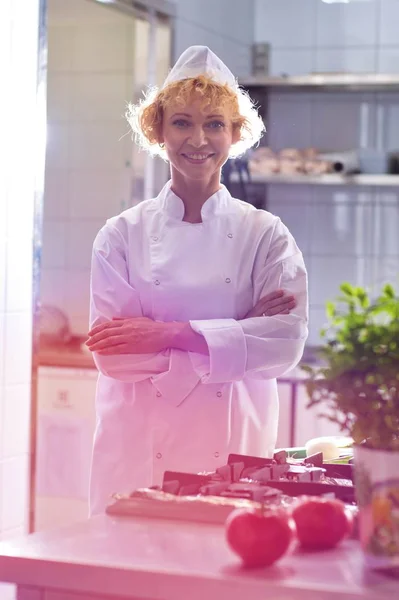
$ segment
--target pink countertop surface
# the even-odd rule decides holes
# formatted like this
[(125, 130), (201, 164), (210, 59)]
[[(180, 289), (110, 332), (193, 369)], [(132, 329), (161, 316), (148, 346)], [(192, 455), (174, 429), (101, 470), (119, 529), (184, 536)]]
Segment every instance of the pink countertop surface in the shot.
[(243, 570), (238, 560), (226, 545), (222, 526), (181, 523), (152, 519), (116, 518), (100, 516), (83, 523), (0, 543), (0, 581), (15, 583), (20, 585), (71, 591), (86, 594), (157, 600), (248, 600), (353, 600), (362, 598), (372, 600), (391, 600), (399, 595), (399, 582), (378, 574), (365, 572), (359, 545), (350, 540), (334, 551), (308, 554), (297, 552), (285, 557), (276, 565), (267, 569)]
[(92, 353), (84, 346), (85, 338), (79, 337), (73, 337), (69, 343), (63, 344), (47, 344), (41, 343), (39, 350), (38, 360), (39, 366), (48, 366), (72, 368), (87, 368), (96, 369), (92, 355)]

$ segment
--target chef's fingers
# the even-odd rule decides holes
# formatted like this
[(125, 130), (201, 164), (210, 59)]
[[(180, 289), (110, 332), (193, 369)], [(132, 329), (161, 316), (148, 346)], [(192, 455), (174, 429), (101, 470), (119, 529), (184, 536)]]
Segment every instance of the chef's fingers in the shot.
[(260, 303), (260, 308), (267, 309), (271, 309), (275, 307), (279, 307), (284, 306), (289, 303), (290, 303), (295, 300), (294, 296), (290, 295), (285, 295), (285, 296)]
[(274, 316), (278, 314), (289, 314), (291, 310), (295, 308), (296, 304), (295, 300), (291, 301), (291, 302), (280, 305), (275, 306), (267, 309), (261, 314), (264, 316)]
[(264, 296), (260, 299), (258, 303), (271, 301), (272, 300), (283, 297), (285, 293), (285, 291), (281, 289), (279, 289), (277, 290), (272, 292)]
[(96, 326), (89, 331), (88, 335), (91, 337), (101, 332), (110, 328), (117, 327), (121, 327), (124, 323), (121, 321), (110, 320)]
[(119, 325), (112, 328), (113, 327), (108, 327), (93, 335), (89, 337), (89, 339), (84, 343), (89, 347), (93, 344), (103, 339), (105, 339), (115, 335), (119, 335), (121, 331), (120, 327)]
[(88, 348), (92, 351), (96, 352), (105, 348), (114, 346), (122, 343), (124, 344), (128, 342), (126, 336), (114, 335), (115, 336), (110, 336), (99, 340), (93, 343), (88, 344)]

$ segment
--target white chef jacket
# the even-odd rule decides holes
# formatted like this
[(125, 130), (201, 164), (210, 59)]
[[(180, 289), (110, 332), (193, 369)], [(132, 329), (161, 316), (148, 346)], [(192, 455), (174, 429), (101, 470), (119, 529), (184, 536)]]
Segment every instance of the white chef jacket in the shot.
[[(193, 330), (203, 335), (208, 345), (209, 356), (173, 349), (151, 354), (93, 355), (99, 372), (96, 401), (97, 418), (91, 474), (90, 507), (92, 514), (102, 512), (113, 492), (129, 492), (138, 487), (160, 484), (165, 470), (193, 472), (212, 470), (225, 463), (230, 452), (268, 457), (273, 453), (277, 436), (278, 400), (276, 378), (295, 366), (301, 358), (308, 332), (307, 276), (302, 255), (289, 231), (276, 216), (233, 198), (224, 186), (202, 205), (202, 223), (194, 224), (183, 221), (184, 207), (182, 200), (173, 193), (169, 181), (157, 197), (143, 202), (108, 220), (94, 241), (91, 282), (91, 327), (116, 317), (148, 317), (160, 321), (189, 321)], [(292, 314), (242, 319), (262, 296), (282, 287), (296, 297), (297, 305)]]

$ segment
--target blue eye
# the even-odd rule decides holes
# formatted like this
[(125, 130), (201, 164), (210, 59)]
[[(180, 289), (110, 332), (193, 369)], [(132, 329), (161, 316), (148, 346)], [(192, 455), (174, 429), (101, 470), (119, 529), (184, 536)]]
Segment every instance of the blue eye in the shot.
[(224, 128), (225, 126), (225, 124), (221, 121), (212, 121), (208, 123), (207, 122), (207, 127), (214, 129)]
[(173, 125), (178, 127), (180, 128), (184, 128), (189, 126), (190, 125), (189, 122), (183, 119), (175, 119), (177, 120), (173, 121)]

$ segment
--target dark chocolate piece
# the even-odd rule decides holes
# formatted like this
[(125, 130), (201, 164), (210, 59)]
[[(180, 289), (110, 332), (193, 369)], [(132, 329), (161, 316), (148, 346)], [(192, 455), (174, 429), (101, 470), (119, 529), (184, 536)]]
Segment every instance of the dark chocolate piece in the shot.
[(284, 464), (273, 464), (271, 468), (271, 477), (273, 480), (277, 480), (284, 476), (289, 470), (291, 466), (287, 463)]
[(271, 479), (272, 477), (272, 466), (266, 466), (251, 472), (250, 477), (251, 480), (261, 483), (265, 483)]
[(252, 474), (258, 471), (259, 469), (259, 467), (252, 466), (254, 467), (250, 467), (243, 469), (243, 470), (240, 477), (240, 480), (245, 479), (252, 479)]
[(216, 469), (216, 474), (217, 474), (221, 477), (222, 481), (230, 481), (232, 480), (231, 471), (231, 465), (226, 464), (228, 465), (223, 465), (223, 466)]
[(165, 471), (163, 479), (163, 487), (167, 481), (178, 481), (180, 486), (197, 485), (198, 488), (208, 483), (212, 480), (211, 474), (202, 475), (179, 472)]
[(317, 453), (313, 454), (304, 459), (304, 464), (311, 464), (317, 467), (322, 467), (323, 465), (323, 455), (322, 451)]
[(262, 502), (264, 495), (264, 488), (259, 485), (247, 483), (236, 483), (231, 485), (219, 495), (223, 497), (238, 498), (243, 498), (255, 501)]
[(337, 479), (347, 479), (353, 481), (353, 464), (342, 464), (324, 463), (323, 466), (326, 472), (326, 476), (331, 477)]
[(281, 481), (270, 481), (268, 485), (280, 490), (285, 494), (289, 496), (314, 495), (321, 495), (332, 494), (337, 498), (346, 503), (351, 504), (355, 503), (355, 495), (353, 486), (332, 485), (323, 483), (309, 482), (296, 482), (279, 480)]
[(288, 461), (287, 460), (288, 455), (286, 450), (281, 450), (279, 451), (274, 453), (273, 458), (274, 461), (279, 464), (284, 464)]
[(231, 468), (231, 473), (232, 481), (234, 482), (239, 481), (240, 478), (245, 466), (243, 462), (238, 462), (236, 463), (232, 463), (230, 464)]
[(180, 496), (197, 495), (200, 491), (200, 487), (201, 487), (199, 483), (190, 483), (192, 484), (183, 485), (179, 488), (178, 495)]
[[(175, 480), (171, 480), (163, 483), (162, 490), (164, 492), (177, 495), (179, 491), (180, 486), (179, 481)], [(150, 488), (153, 489), (155, 488)]]
[(204, 495), (212, 495), (217, 496), (221, 495), (222, 492), (228, 488), (230, 484), (229, 482), (222, 481), (220, 482), (216, 482), (210, 483), (200, 488), (200, 493)]
[(236, 463), (240, 462), (243, 463), (245, 468), (254, 467), (261, 467), (273, 463), (273, 459), (266, 458), (256, 457), (238, 454), (230, 454), (228, 458), (228, 464)]

